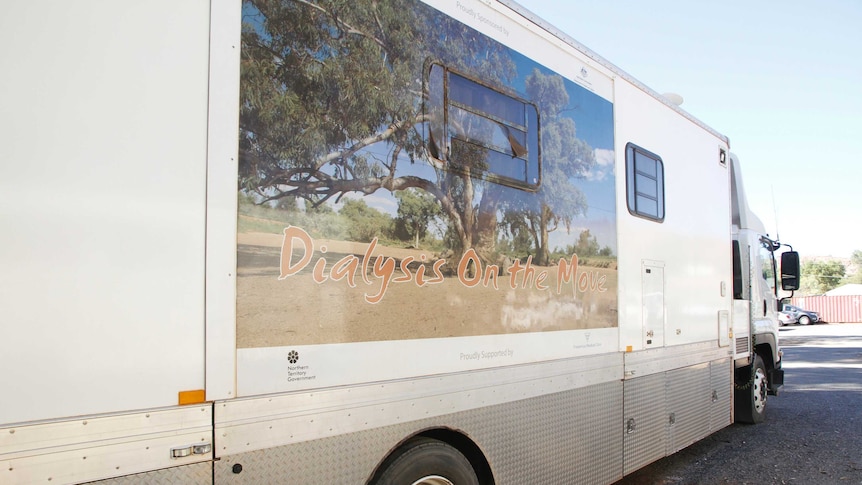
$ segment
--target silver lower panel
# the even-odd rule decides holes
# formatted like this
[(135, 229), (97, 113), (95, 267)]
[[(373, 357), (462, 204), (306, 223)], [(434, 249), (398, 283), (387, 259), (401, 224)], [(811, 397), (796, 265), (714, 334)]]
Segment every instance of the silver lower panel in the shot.
[[(622, 381), (612, 382), (453, 414), (334, 437), (228, 456), (215, 463), (215, 483), (244, 483), (361, 484), (366, 482), (379, 462), (405, 438), (425, 429), (443, 427), (460, 430), (478, 444), (491, 464), (496, 484), (572, 484), (611, 483), (622, 476), (621, 450), (623, 437), (619, 427), (622, 420)], [(233, 467), (239, 463), (243, 470), (237, 474)]]
[(190, 485), (212, 485), (213, 466), (212, 462), (202, 462), (196, 464), (181, 466), (153, 471), (110, 479), (97, 481), (88, 483), (94, 485), (173, 485), (177, 484)]
[(731, 406), (732, 364), (728, 358), (625, 381), (625, 404), (624, 473), (628, 474), (656, 460), (682, 449), (731, 423)]
[(219, 460), (172, 468), (96, 482), (100, 485), (153, 484), (198, 484), (271, 483), (319, 485), (366, 483), (380, 461), (406, 438), (425, 429), (443, 427), (460, 431), (472, 439), (482, 450), (490, 464), (497, 484), (608, 484), (652, 462), (676, 451), (731, 423), (732, 361), (728, 358), (622, 381), (615, 381), (527, 399), (315, 440), (225, 456)]

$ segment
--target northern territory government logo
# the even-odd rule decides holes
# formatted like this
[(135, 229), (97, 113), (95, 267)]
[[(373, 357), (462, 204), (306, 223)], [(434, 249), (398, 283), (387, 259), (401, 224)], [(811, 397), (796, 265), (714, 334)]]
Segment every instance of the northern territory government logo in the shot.
[(299, 356), (298, 352), (291, 350), (288, 354), (288, 360), (291, 364), (295, 364), (299, 361)]
[(289, 363), (288, 367), (287, 378), (288, 382), (307, 381), (316, 379), (316, 375), (312, 373), (309, 365), (299, 365), (300, 354), (294, 350), (290, 350), (287, 355), (287, 359)]

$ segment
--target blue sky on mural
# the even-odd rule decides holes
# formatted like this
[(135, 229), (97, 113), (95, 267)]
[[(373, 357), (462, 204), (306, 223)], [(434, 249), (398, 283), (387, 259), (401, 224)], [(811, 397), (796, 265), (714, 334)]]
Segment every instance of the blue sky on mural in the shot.
[[(596, 157), (596, 163), (591, 172), (581, 180), (572, 181), (586, 196), (588, 204), (587, 213), (574, 221), (571, 234), (567, 234), (563, 227), (550, 235), (550, 248), (564, 247), (578, 237), (582, 229), (589, 229), (601, 246), (609, 246), (616, 253), (615, 198), (615, 180), (613, 168), (614, 159), (613, 148), (614, 144), (613, 111), (612, 103), (571, 81), (566, 79), (565, 85), (569, 100), (569, 104), (563, 115), (571, 118), (575, 121), (577, 137), (588, 143), (594, 150)], [(518, 79), (513, 83), (513, 87), (521, 92), (525, 91), (524, 84), (526, 77), (537, 67), (547, 75), (554, 72), (538, 64), (515, 51), (511, 51), (511, 56), (517, 67)]]

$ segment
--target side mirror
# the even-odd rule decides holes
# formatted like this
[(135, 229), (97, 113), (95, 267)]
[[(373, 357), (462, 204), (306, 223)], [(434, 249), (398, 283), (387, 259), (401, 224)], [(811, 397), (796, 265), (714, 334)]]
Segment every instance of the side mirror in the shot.
[(793, 291), (799, 289), (800, 275), (800, 271), (799, 256), (797, 252), (793, 251), (789, 251), (782, 253), (781, 258), (780, 275), (781, 273), (781, 285), (783, 290)]

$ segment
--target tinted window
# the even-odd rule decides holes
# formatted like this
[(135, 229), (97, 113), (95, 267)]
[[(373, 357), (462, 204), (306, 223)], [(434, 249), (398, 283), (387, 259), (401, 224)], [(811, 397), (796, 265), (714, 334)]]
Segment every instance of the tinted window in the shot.
[(633, 144), (629, 143), (626, 148), (627, 194), (627, 203), (630, 213), (642, 217), (660, 222), (664, 219), (665, 214), (664, 199), (664, 178), (663, 163), (660, 157)]

